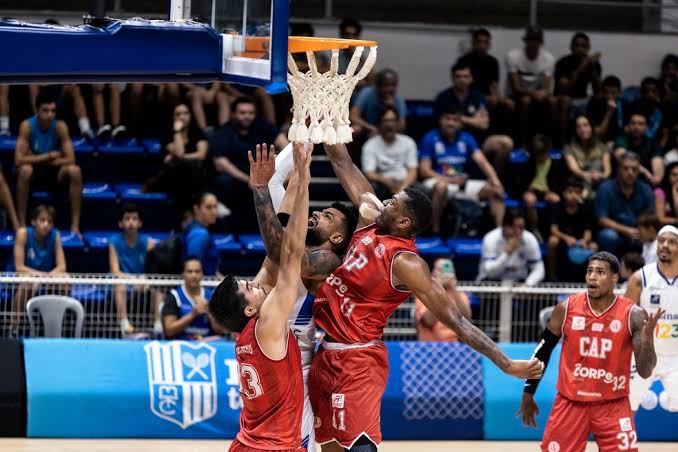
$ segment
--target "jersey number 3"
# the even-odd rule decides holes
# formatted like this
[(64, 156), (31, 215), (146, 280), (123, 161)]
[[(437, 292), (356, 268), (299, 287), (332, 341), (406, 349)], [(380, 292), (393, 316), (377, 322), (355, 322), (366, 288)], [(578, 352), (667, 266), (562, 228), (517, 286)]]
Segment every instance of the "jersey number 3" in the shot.
[(263, 389), (261, 386), (258, 374), (255, 368), (249, 364), (240, 364), (240, 374), (241, 378), (240, 383), (240, 391), (243, 396), (248, 399), (255, 399), (263, 394)]

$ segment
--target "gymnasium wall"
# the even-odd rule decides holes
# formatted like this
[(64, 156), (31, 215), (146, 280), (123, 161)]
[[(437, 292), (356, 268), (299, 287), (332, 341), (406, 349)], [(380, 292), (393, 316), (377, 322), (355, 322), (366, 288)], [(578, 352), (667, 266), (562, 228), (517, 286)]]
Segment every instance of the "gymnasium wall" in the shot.
[[(182, 341), (144, 342), (114, 340), (30, 339), (23, 342), (26, 369), (27, 433), (28, 437), (149, 438), (232, 438), (237, 433), (240, 404), (237, 367), (232, 342), (191, 343)], [(559, 348), (556, 350), (537, 397), (541, 412), (538, 430), (524, 428), (514, 415), (519, 406), (522, 389), (522, 381), (504, 375), (489, 362), (463, 344), (411, 342), (388, 342), (390, 374), (382, 406), (382, 428), (385, 439), (427, 440), (431, 439), (539, 439), (554, 397)], [(661, 387), (657, 383), (637, 418), (639, 439), (644, 440), (678, 440), (678, 413), (668, 413), (663, 407)], [(501, 346), (510, 357), (528, 359), (535, 344), (509, 344)], [(0, 360), (11, 368), (20, 358), (0, 346)], [(22, 412), (18, 404), (13, 411), (21, 419)], [(21, 401), (19, 384), (14, 398)], [(0, 412), (0, 416), (9, 418), (9, 412)]]

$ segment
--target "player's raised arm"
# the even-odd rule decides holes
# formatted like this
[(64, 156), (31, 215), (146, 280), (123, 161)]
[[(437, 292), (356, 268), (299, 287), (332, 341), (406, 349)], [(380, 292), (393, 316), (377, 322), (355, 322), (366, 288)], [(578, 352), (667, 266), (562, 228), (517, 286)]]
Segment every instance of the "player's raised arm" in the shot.
[(640, 297), (642, 290), (642, 280), (641, 269), (632, 274), (631, 278), (629, 278), (624, 296), (632, 301), (636, 304), (640, 304)]
[(412, 253), (400, 253), (395, 257), (393, 265), (393, 283), (396, 287), (401, 286), (412, 291), (415, 296), (420, 299), (433, 315), (445, 325), (457, 333), (460, 339), (472, 348), (486, 356), (496, 365), (508, 374), (520, 378), (540, 378), (544, 365), (537, 360), (526, 361), (510, 360), (494, 342), (462, 315), (455, 303), (450, 302), (449, 296), (440, 284), (432, 278), (428, 266), (424, 260)]
[(305, 242), (307, 230), (307, 219), (309, 199), (308, 186), (310, 179), (310, 170), (311, 152), (305, 150), (303, 144), (295, 144), (295, 167), (299, 174), (299, 183), (296, 194), (296, 201), (287, 226), (283, 234), (280, 253), (280, 268), (276, 285), (267, 297), (260, 310), (256, 333), (261, 347), (267, 355), (274, 359), (284, 358), (286, 352), (287, 336), (289, 332), (288, 319), (296, 298), (301, 271), (301, 264), (305, 251)]
[(655, 313), (648, 316), (647, 312), (642, 308), (638, 306), (634, 306), (630, 314), (630, 320), (636, 368), (638, 375), (642, 378), (647, 378), (651, 376), (657, 361), (654, 345), (654, 333), (658, 321), (665, 312), (663, 309), (658, 309)]
[[(565, 318), (566, 312), (567, 301), (555, 306), (548, 324), (542, 334), (542, 338), (534, 350), (533, 357), (544, 363), (544, 371), (548, 364), (553, 350), (558, 343), (562, 334), (562, 326)], [(524, 425), (537, 428), (535, 419), (539, 412), (537, 405), (534, 399), (534, 395), (541, 380), (541, 376), (537, 378), (527, 379), (524, 388), (520, 407), (517, 414), (522, 420)]]
[(331, 162), (336, 175), (339, 179), (340, 183), (354, 206), (359, 207), (361, 203), (361, 195), (368, 193), (374, 194), (374, 190), (366, 177), (362, 172), (353, 162), (344, 144), (329, 145), (325, 144), (325, 150)]

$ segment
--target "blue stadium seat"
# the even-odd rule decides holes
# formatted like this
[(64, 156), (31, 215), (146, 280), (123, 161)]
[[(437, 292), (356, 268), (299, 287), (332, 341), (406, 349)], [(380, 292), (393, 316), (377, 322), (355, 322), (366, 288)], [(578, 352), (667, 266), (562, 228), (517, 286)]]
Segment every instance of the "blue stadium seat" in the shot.
[(430, 259), (443, 256), (449, 256), (451, 253), (451, 247), (439, 237), (418, 237), (416, 240), (416, 246), (423, 259)]
[(83, 205), (82, 209), (84, 213), (81, 219), (83, 229), (88, 230), (108, 229), (117, 227), (118, 212), (117, 201), (117, 196), (111, 185), (105, 182), (86, 182), (83, 186)]
[(0, 152), (14, 152), (16, 145), (16, 137), (14, 136), (0, 136)]
[(160, 154), (162, 149), (162, 146), (160, 141), (156, 139), (152, 139), (148, 138), (142, 140), (142, 144), (144, 149), (149, 153), (154, 154)]
[(241, 245), (235, 238), (232, 234), (214, 234), (214, 237), (217, 248), (222, 254), (224, 252), (229, 253), (239, 253), (242, 249)]
[(89, 284), (75, 284), (71, 290), (71, 296), (80, 301), (83, 305), (87, 303), (102, 303), (108, 301), (110, 298), (111, 292), (109, 286)]
[(259, 234), (243, 234), (238, 237), (243, 249), (248, 253), (255, 254), (260, 254), (265, 255), (266, 252), (263, 240)]
[(0, 248), (5, 249), (12, 249), (14, 244), (14, 232), (9, 230), (5, 231), (0, 231)]
[(90, 154), (96, 151), (96, 147), (93, 143), (88, 140), (84, 138), (72, 138), (72, 142), (75, 154)]
[(75, 234), (69, 231), (60, 231), (61, 239), (64, 250), (83, 250), (85, 243), (82, 239)]
[(120, 183), (115, 185), (115, 189), (122, 202), (166, 202), (168, 199), (165, 193), (143, 193), (141, 190), (143, 185), (136, 183)]
[(123, 142), (119, 142), (113, 140), (102, 143), (96, 142), (98, 150), (103, 154), (143, 154), (144, 148), (141, 143), (140, 144), (136, 138), (131, 138)]
[(107, 250), (110, 237), (117, 231), (89, 231), (82, 234), (85, 242), (87, 246), (90, 250)]
[(482, 244), (482, 240), (473, 238), (456, 238), (448, 240), (448, 244), (452, 251), (454, 258), (456, 273), (459, 280), (474, 280), (478, 271), (478, 266), (480, 259)]
[(33, 202), (38, 203), (53, 203), (54, 199), (51, 192), (43, 191), (36, 191), (31, 194), (31, 198)]

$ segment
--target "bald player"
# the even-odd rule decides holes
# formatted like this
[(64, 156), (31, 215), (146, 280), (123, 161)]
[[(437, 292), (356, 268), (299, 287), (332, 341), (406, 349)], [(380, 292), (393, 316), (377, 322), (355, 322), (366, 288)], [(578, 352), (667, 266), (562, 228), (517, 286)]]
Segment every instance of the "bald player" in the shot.
[(658, 261), (645, 266), (633, 274), (629, 281), (625, 296), (642, 307), (650, 314), (662, 309), (667, 311), (660, 319), (654, 332), (654, 339), (657, 358), (657, 364), (651, 376), (645, 379), (638, 375), (633, 363), (630, 388), (630, 399), (632, 411), (637, 411), (640, 404), (656, 377), (660, 377), (668, 398), (668, 411), (678, 411), (678, 228), (668, 225), (659, 230), (657, 242), (657, 253)]

